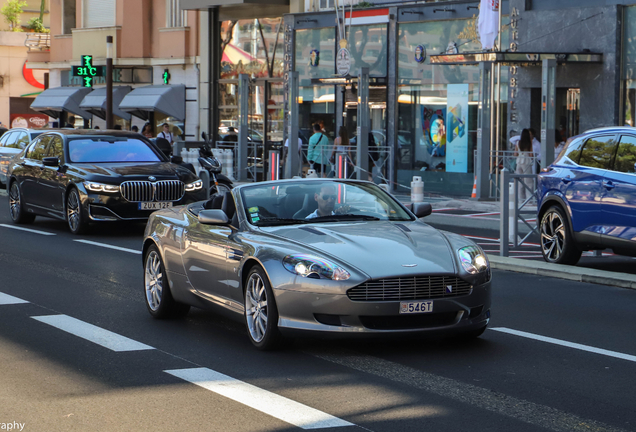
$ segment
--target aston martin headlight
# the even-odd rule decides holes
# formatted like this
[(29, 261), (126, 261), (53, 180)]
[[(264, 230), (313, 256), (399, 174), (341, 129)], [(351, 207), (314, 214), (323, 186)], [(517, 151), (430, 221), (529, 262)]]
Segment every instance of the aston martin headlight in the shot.
[(488, 259), (482, 249), (476, 246), (470, 246), (460, 249), (458, 252), (461, 263), (464, 269), (471, 274), (475, 274), (479, 273), (488, 269), (489, 265)]
[(333, 262), (308, 255), (299, 254), (286, 256), (283, 260), (283, 266), (292, 273), (305, 277), (315, 279), (327, 279), (341, 281), (349, 279), (351, 275), (348, 271)]
[(91, 192), (100, 192), (113, 193), (119, 191), (119, 185), (114, 185), (106, 184), (91, 182), (84, 182), (84, 185), (87, 190)]
[(185, 190), (189, 192), (201, 189), (203, 186), (203, 182), (200, 180), (198, 180), (185, 186)]

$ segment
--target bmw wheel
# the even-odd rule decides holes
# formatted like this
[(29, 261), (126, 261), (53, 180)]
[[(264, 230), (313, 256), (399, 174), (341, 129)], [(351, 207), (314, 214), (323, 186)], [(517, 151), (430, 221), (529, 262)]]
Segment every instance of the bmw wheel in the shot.
[(146, 305), (150, 314), (155, 318), (159, 319), (185, 316), (188, 312), (191, 306), (175, 302), (170, 291), (164, 265), (156, 246), (152, 245), (147, 251), (144, 261), (144, 277), (145, 299)]
[(245, 319), (249, 337), (252, 343), (258, 348), (262, 350), (268, 350), (276, 347), (280, 344), (281, 337), (278, 327), (278, 313), (273, 294), (270, 284), (263, 270), (259, 266), (255, 266), (249, 272), (245, 289)]
[(573, 265), (577, 263), (581, 256), (582, 252), (577, 246), (572, 236), (568, 219), (561, 207), (557, 206), (552, 206), (546, 211), (541, 220), (540, 230), (541, 247), (543, 256), (546, 262)]
[(32, 223), (35, 219), (35, 215), (29, 214), (24, 211), (24, 208), (21, 193), (17, 181), (12, 181), (9, 190), (9, 209), (11, 218), (14, 223), (19, 224), (25, 224)]
[(82, 234), (87, 230), (88, 224), (86, 213), (82, 205), (79, 193), (76, 188), (72, 188), (69, 192), (66, 199), (66, 218), (70, 231), (74, 234)]

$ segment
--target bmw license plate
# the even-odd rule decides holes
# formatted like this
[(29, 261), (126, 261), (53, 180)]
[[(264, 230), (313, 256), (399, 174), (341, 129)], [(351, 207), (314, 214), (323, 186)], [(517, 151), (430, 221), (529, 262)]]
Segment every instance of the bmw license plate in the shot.
[(142, 210), (157, 210), (174, 207), (172, 202), (140, 202), (139, 205), (139, 209)]
[(410, 314), (425, 313), (429, 313), (433, 311), (433, 301), (411, 301), (407, 302), (400, 302), (400, 314)]

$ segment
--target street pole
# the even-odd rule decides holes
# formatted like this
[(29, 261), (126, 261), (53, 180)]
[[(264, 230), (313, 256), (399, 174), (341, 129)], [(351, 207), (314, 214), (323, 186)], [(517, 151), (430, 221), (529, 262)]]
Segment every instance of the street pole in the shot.
[(113, 89), (113, 36), (107, 36), (106, 63), (106, 129), (110, 130), (114, 128), (113, 121), (113, 95), (112, 97)]

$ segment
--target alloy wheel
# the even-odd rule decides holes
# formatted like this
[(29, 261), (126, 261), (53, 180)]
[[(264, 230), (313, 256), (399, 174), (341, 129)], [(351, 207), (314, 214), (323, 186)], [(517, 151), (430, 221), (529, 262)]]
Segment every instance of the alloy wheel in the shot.
[(248, 280), (245, 298), (246, 319), (251, 338), (257, 343), (262, 341), (266, 334), (268, 315), (268, 304), (267, 293), (264, 282), (259, 274), (253, 273)]
[(161, 261), (157, 252), (153, 250), (148, 255), (146, 259), (144, 277), (146, 297), (147, 304), (152, 311), (157, 311), (161, 304), (163, 289), (163, 274), (161, 266)]
[(21, 205), (21, 201), (19, 188), (16, 181), (14, 181), (11, 186), (10, 190), (9, 195), (10, 215), (13, 221), (17, 221), (20, 217)]
[(543, 253), (547, 260), (553, 262), (558, 261), (562, 254), (565, 247), (566, 238), (565, 225), (561, 215), (555, 211), (551, 211), (543, 217), (541, 228), (541, 245)]
[(69, 226), (72, 232), (77, 232), (80, 224), (80, 206), (78, 194), (74, 189), (69, 194), (67, 201), (67, 218)]

